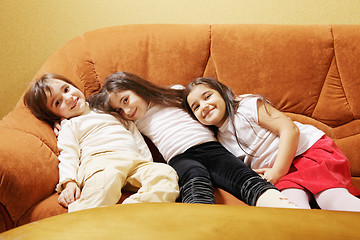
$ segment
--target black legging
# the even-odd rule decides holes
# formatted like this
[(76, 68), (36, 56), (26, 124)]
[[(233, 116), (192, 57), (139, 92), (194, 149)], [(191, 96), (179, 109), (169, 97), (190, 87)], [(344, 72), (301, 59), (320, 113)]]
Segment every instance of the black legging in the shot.
[(182, 202), (191, 203), (206, 203), (211, 204), (215, 203), (215, 199), (213, 189), (213, 185), (227, 191), (239, 199), (252, 206), (255, 206), (257, 200), (263, 192), (269, 189), (277, 189), (273, 185), (262, 178), (243, 162), (227, 150), (218, 142), (214, 141), (197, 145), (190, 148), (183, 153), (176, 156), (170, 160), (169, 164), (176, 170), (179, 177), (180, 194)]

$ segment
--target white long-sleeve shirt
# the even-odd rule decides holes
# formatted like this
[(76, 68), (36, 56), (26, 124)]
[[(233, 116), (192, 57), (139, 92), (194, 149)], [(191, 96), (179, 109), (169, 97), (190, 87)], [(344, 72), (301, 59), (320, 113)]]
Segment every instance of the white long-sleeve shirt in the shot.
[(62, 184), (70, 180), (76, 180), (77, 173), (79, 166), (87, 163), (93, 155), (106, 152), (112, 152), (133, 151), (144, 156), (144, 160), (153, 162), (151, 153), (142, 136), (136, 127), (134, 123), (131, 123), (128, 131), (121, 122), (113, 116), (109, 114), (94, 112), (87, 107), (86, 111), (81, 115), (61, 122), (61, 130), (58, 137), (58, 148), (60, 152), (59, 158), (59, 183), (56, 188), (57, 192), (62, 190)]

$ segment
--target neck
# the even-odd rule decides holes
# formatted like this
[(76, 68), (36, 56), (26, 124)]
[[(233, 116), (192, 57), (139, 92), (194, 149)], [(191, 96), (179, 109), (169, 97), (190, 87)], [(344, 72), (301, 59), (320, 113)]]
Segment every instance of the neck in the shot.
[(85, 108), (81, 115), (83, 115), (89, 113), (91, 110), (88, 102), (86, 102)]

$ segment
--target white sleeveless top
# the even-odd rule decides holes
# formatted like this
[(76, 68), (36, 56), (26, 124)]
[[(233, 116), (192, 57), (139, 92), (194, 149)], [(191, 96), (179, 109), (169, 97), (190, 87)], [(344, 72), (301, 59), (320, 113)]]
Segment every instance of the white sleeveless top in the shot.
[[(241, 139), (242, 142), (246, 143), (249, 147), (242, 146), (243, 150), (240, 147), (235, 138), (233, 126), (229, 122), (228, 118), (219, 129), (218, 135), (218, 139), (223, 145), (225, 147), (236, 156), (240, 158), (244, 157), (244, 162), (249, 166), (254, 169), (265, 167), (272, 167), (278, 151), (279, 138), (276, 134), (265, 128), (261, 127), (258, 123), (258, 116), (257, 105), (258, 97), (245, 97), (241, 102), (234, 119), (234, 122), (237, 136)], [(298, 147), (296, 152), (296, 156), (300, 155), (310, 148), (313, 144), (323, 136), (324, 132), (311, 125), (302, 124), (298, 122), (294, 122), (299, 129), (300, 133), (300, 137)], [(245, 153), (249, 153), (254, 156), (251, 156)]]

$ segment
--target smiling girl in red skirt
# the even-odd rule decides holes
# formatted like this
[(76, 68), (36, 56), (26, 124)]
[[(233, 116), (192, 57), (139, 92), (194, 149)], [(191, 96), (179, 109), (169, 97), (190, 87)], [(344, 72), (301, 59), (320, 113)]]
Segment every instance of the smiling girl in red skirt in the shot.
[(294, 122), (272, 106), (268, 101), (257, 95), (251, 95), (235, 96), (231, 89), (214, 79), (210, 78), (198, 78), (188, 85), (185, 91), (185, 98), (188, 112), (200, 122), (205, 125), (210, 126), (217, 134), (218, 140), (231, 152), (239, 158), (244, 157), (244, 162), (264, 177), (268, 181), (272, 183), (291, 201), (301, 208), (310, 209), (310, 202), (314, 198), (320, 209), (350, 211), (360, 211), (360, 199), (355, 196), (360, 195), (360, 191), (351, 184), (350, 166), (346, 157), (330, 138), (321, 131), (313, 126)]

